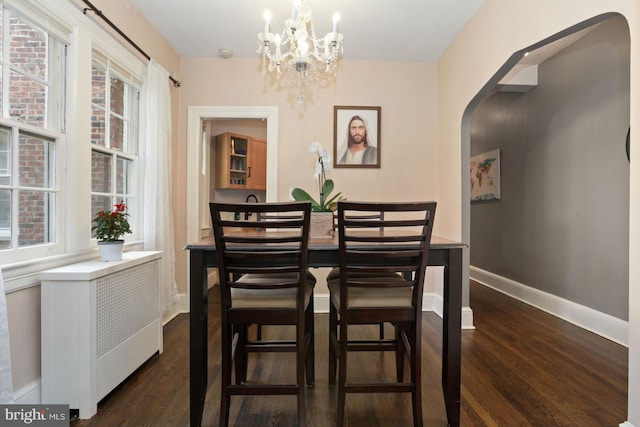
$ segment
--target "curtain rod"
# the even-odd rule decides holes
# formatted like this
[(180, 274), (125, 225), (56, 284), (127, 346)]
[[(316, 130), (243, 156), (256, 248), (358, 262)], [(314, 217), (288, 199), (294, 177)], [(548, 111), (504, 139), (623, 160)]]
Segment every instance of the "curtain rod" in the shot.
[[(141, 54), (148, 60), (151, 60), (151, 57), (140, 47), (132, 40), (110, 20), (98, 9), (88, 0), (84, 0), (82, 1), (90, 7), (82, 9), (84, 14), (89, 10), (93, 11), (97, 16), (101, 18), (113, 29)], [(174, 87), (181, 87), (181, 82), (171, 76), (168, 77), (173, 83)]]

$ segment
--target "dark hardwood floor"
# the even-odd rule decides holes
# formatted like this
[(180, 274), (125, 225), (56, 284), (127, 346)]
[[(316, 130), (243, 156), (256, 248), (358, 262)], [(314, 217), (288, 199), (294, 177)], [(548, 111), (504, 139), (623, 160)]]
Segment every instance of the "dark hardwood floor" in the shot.
[[(461, 426), (548, 426), (615, 427), (627, 418), (627, 349), (483, 286), (471, 282), (471, 302), (476, 330), (463, 331)], [(73, 427), (103, 426), (189, 426), (189, 404), (188, 315), (182, 314), (164, 327), (164, 354), (153, 357), (98, 405), (98, 414), (90, 420), (72, 420)], [(440, 383), (441, 319), (431, 312), (423, 315), (423, 405), (424, 425), (428, 427), (446, 427), (446, 418)], [(367, 394), (347, 396), (346, 418), (349, 426), (383, 427), (412, 425), (410, 395)], [(253, 396), (232, 398), (230, 426), (296, 426), (296, 405), (294, 396), (265, 397)], [(307, 389), (308, 426), (332, 426), (335, 410), (336, 390), (327, 386), (327, 338), (328, 315), (319, 313), (316, 317), (316, 383)], [(219, 326), (217, 287), (209, 293), (209, 383), (202, 426), (217, 426), (219, 401)], [(350, 356), (349, 369), (354, 376), (376, 374), (387, 378), (395, 375), (393, 354), (369, 353)], [(249, 364), (249, 372), (260, 377), (291, 378), (291, 362), (275, 365), (272, 355), (259, 355)], [(377, 333), (377, 326), (360, 328), (359, 334)], [(281, 334), (280, 329), (269, 327), (262, 334)]]

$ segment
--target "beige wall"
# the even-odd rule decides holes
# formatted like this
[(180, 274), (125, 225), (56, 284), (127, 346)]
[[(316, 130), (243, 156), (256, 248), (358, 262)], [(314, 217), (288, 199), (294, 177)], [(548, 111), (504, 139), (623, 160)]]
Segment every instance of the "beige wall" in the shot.
[[(464, 112), (470, 101), (512, 54), (582, 21), (603, 13), (615, 11), (623, 14), (628, 19), (631, 41), (631, 87), (630, 128), (640, 128), (640, 51), (637, 43), (640, 39), (638, 1), (630, 0), (612, 0), (605, 2), (598, 0), (543, 0), (535, 2), (516, 2), (505, 0), (488, 0), (438, 62), (438, 152), (440, 185), (439, 191), (440, 220), (445, 213), (444, 233), (464, 237), (468, 236), (468, 213), (464, 219), (465, 207), (462, 203), (461, 179), (463, 172), (461, 161), (463, 152), (468, 153), (469, 137), (461, 132)], [(630, 270), (629, 369), (628, 422), (640, 427), (640, 408), (637, 404), (640, 398), (640, 264), (632, 261), (640, 257), (640, 190), (640, 163), (631, 161), (630, 218)], [(637, 152), (635, 140), (632, 135), (631, 152)]]
[[(186, 242), (186, 162), (187, 106), (275, 106), (279, 108), (278, 199), (285, 200), (289, 188), (297, 185), (313, 190), (312, 167), (313, 161), (308, 152), (309, 142), (319, 141), (328, 149), (333, 141), (333, 105), (382, 106), (381, 169), (361, 170), (346, 169), (330, 172), (338, 189), (351, 199), (436, 199), (439, 203), (436, 227), (436, 234), (458, 239), (465, 234), (461, 188), (463, 172), (461, 125), (464, 111), (469, 102), (512, 53), (592, 16), (613, 10), (621, 11), (629, 21), (631, 33), (631, 127), (640, 129), (640, 57), (637, 1), (633, 0), (540, 0), (536, 2), (517, 2), (510, 0), (488, 0), (437, 64), (402, 63), (342, 62), (336, 85), (319, 91), (314, 101), (302, 111), (290, 104), (285, 93), (279, 93), (262, 81), (258, 59), (233, 60), (180, 58), (128, 0), (92, 0), (93, 4), (114, 22), (152, 57), (183, 82), (183, 88), (172, 89), (173, 117), (173, 202), (176, 228), (177, 280), (180, 292), (186, 293), (186, 253), (181, 249)], [(640, 254), (640, 164), (631, 162), (630, 283), (630, 320), (629, 421), (640, 427), (640, 407), (634, 404), (640, 400), (640, 353), (640, 265), (633, 262)], [(24, 310), (37, 310), (39, 295), (31, 295), (35, 290), (9, 294), (9, 305)], [(14, 387), (38, 377), (37, 366), (14, 366)], [(14, 362), (26, 355), (30, 344), (16, 345), (12, 336), (12, 355)], [(80, 0), (74, 0), (81, 7), (85, 6)]]
[(7, 316), (10, 329), (10, 343), (13, 387), (14, 393), (23, 387), (27, 387), (37, 381), (40, 377), (41, 356), (40, 339), (41, 318), (40, 311), (40, 287), (38, 286), (7, 294)]
[[(186, 176), (186, 148), (187, 122), (186, 111), (189, 106), (274, 106), (278, 108), (278, 200), (287, 200), (289, 189), (299, 185), (315, 195), (316, 184), (313, 177), (315, 160), (308, 149), (311, 142), (318, 141), (329, 151), (333, 147), (333, 106), (338, 105), (381, 106), (381, 169), (339, 169), (330, 171), (330, 177), (335, 180), (337, 190), (350, 199), (370, 200), (437, 199), (436, 104), (436, 73), (434, 64), (343, 61), (335, 85), (314, 91), (314, 100), (302, 108), (297, 104), (290, 104), (287, 93), (268, 86), (261, 73), (259, 59), (239, 59), (183, 58), (181, 72), (183, 83), (180, 93), (180, 123), (179, 127), (180, 149), (174, 165), (177, 176)], [(185, 210), (179, 208), (176, 224), (177, 247), (183, 247), (186, 227)], [(186, 254), (178, 254), (180, 268), (177, 273), (180, 292), (186, 292)], [(186, 186), (183, 191), (175, 191), (177, 206), (186, 206)]]
[[(150, 56), (159, 63), (172, 75), (179, 73), (180, 58), (170, 45), (146, 19), (135, 5), (129, 0), (91, 0), (91, 3)], [(134, 52), (138, 52), (126, 42), (122, 37), (117, 34), (101, 19), (91, 12), (87, 12), (88, 17), (113, 34), (115, 39), (120, 41)], [(80, 0), (71, 0), (83, 8), (87, 6)], [(173, 92), (171, 97), (177, 97), (177, 93)]]

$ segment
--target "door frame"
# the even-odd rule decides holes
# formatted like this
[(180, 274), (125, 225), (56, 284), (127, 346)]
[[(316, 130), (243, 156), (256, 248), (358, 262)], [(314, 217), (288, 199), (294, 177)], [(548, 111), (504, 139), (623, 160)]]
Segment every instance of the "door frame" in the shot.
[[(266, 202), (276, 201), (278, 197), (277, 191), (278, 137), (278, 107), (208, 106), (188, 106), (187, 131), (187, 183), (186, 238), (186, 242), (194, 242), (200, 239), (201, 226), (200, 215), (201, 208), (199, 172), (202, 168), (203, 155), (202, 142), (202, 124), (204, 120), (225, 119), (262, 119), (267, 121), (267, 173)], [(188, 282), (188, 267), (187, 269), (187, 284)]]

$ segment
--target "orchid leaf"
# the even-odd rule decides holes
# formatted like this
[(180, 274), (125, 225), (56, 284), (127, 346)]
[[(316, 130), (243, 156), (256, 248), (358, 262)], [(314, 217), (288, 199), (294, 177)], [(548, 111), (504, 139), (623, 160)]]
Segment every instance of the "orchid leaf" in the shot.
[(325, 198), (333, 191), (334, 187), (334, 183), (332, 179), (328, 179), (324, 182), (323, 187), (323, 189), (322, 190)]
[(325, 201), (325, 206), (328, 208), (332, 205), (336, 203), (338, 198), (339, 198), (342, 193), (337, 193), (337, 194), (333, 196), (328, 200)]
[(300, 188), (294, 188), (291, 193), (292, 197), (297, 201), (307, 201), (311, 202), (312, 206), (312, 209), (319, 207), (320, 207), (319, 203), (315, 201), (311, 195), (304, 190)]

